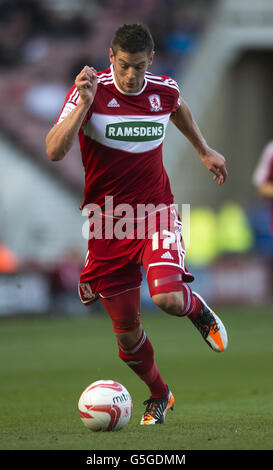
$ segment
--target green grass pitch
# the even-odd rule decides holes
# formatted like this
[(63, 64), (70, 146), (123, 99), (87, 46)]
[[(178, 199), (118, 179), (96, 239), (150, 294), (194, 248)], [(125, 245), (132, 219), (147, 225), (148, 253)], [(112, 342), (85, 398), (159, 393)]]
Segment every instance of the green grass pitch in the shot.
[[(85, 317), (55, 317), (19, 319), (0, 319), (1, 392), (0, 449), (5, 450), (25, 449), (34, 450), (106, 450), (149, 450), (153, 449), (170, 450), (248, 450), (273, 450), (273, 313), (271, 307), (233, 308), (217, 309), (229, 333), (229, 344), (226, 353), (215, 353), (207, 345), (188, 319), (173, 318), (158, 311), (142, 315), (144, 327), (154, 346), (157, 363), (163, 377), (170, 387), (175, 397), (174, 411), (168, 411), (164, 425), (145, 427), (139, 425), (144, 408), (143, 401), (149, 397), (148, 389), (118, 357), (111, 322), (103, 312)], [(82, 425), (77, 410), (77, 402), (82, 391), (89, 383), (100, 379), (113, 379), (122, 383), (129, 391), (133, 399), (133, 417), (125, 429), (115, 433), (93, 433)]]

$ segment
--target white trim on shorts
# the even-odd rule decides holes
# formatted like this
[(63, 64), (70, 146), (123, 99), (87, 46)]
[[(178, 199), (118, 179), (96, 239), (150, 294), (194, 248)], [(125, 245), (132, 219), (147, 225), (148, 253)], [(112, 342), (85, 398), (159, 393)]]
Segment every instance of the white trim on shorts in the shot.
[(139, 286), (127, 289), (123, 291), (119, 292), (118, 293), (107, 296), (103, 296), (100, 292), (99, 295), (100, 297), (104, 299), (105, 299), (119, 295), (124, 293), (135, 289), (139, 289), (141, 287), (141, 283)]

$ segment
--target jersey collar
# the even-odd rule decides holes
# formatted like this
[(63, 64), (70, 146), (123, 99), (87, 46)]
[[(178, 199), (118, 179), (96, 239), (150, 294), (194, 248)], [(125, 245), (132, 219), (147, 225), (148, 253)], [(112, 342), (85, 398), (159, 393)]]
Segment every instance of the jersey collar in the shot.
[(128, 93), (121, 90), (117, 84), (115, 79), (113, 63), (112, 65), (111, 63), (110, 67), (114, 84), (117, 89), (121, 94), (131, 96), (135, 96), (139, 95), (143, 92), (146, 87), (147, 83), (146, 76), (144, 78), (144, 82), (142, 87), (140, 91), (135, 93)]

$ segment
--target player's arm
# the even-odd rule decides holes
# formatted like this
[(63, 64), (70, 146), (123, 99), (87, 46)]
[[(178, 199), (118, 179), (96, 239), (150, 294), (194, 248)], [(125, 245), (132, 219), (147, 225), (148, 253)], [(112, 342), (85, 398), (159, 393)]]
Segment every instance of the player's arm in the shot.
[(258, 192), (261, 196), (266, 198), (273, 199), (273, 182), (265, 182), (258, 186)]
[(46, 148), (47, 156), (53, 161), (58, 161), (64, 158), (72, 146), (77, 136), (87, 112), (89, 109), (94, 99), (97, 87), (97, 80), (96, 71), (91, 67), (85, 66), (76, 78), (75, 84), (79, 92), (80, 98), (79, 102), (75, 108), (73, 109), (63, 121), (53, 127), (48, 134), (46, 138)]
[(215, 150), (209, 147), (192, 115), (191, 111), (185, 101), (180, 97), (180, 107), (172, 114), (170, 119), (191, 143), (198, 153), (202, 162), (206, 167), (210, 171), (214, 174), (213, 179), (217, 180), (218, 177), (218, 183), (221, 184), (225, 182), (227, 175), (227, 170), (225, 164), (225, 158)]

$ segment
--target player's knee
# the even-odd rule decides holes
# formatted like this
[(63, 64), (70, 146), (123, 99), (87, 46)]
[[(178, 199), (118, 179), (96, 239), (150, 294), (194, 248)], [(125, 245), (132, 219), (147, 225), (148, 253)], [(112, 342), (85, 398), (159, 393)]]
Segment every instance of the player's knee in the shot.
[(167, 313), (171, 315), (177, 316), (181, 316), (182, 313), (184, 309), (184, 299), (182, 290), (177, 292), (172, 292), (157, 294), (152, 297), (152, 299), (157, 306)]
[(118, 343), (123, 350), (129, 350), (131, 349), (137, 344), (141, 337), (142, 333), (142, 327), (140, 324), (138, 327), (130, 331), (118, 332), (115, 333), (118, 341)]

